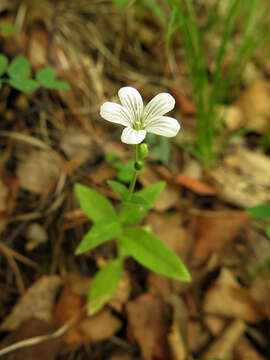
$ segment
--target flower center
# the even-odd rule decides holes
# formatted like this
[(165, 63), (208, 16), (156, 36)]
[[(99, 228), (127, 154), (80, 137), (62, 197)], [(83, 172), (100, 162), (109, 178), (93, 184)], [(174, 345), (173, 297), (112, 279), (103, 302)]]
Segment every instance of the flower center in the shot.
[(138, 112), (137, 112), (134, 117), (132, 126), (134, 130), (144, 130), (145, 128), (144, 119), (142, 115), (138, 114)]

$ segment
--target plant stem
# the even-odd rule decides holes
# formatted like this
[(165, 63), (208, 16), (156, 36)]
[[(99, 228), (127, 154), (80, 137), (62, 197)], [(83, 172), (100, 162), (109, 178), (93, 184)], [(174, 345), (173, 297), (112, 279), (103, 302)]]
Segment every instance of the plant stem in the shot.
[[(128, 193), (127, 200), (130, 200), (132, 194), (135, 187), (136, 182), (137, 178), (138, 172), (135, 167), (134, 168), (134, 171), (133, 176), (131, 181), (129, 187)], [(138, 144), (135, 144), (134, 146), (134, 167), (135, 165), (138, 160)]]

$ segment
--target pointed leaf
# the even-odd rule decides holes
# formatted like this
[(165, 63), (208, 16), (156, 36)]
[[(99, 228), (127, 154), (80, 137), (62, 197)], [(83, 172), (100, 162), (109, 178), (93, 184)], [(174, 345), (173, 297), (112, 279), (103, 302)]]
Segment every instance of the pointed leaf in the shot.
[(157, 199), (163, 190), (166, 184), (166, 182), (164, 181), (160, 181), (145, 188), (135, 193), (138, 195), (143, 198), (151, 204), (151, 208)]
[(23, 56), (19, 56), (12, 61), (8, 67), (7, 72), (10, 77), (15, 77), (13, 78), (22, 77), (26, 77), (28, 76), (30, 72), (30, 68), (28, 60)]
[(80, 184), (75, 184), (75, 192), (81, 208), (83, 211), (92, 221), (97, 222), (105, 218), (112, 218), (117, 219), (116, 213), (114, 208), (107, 198), (100, 194), (96, 191), (85, 186)]
[(248, 208), (247, 210), (246, 208), (246, 212), (251, 215), (255, 218), (260, 219), (270, 219), (270, 204), (265, 204), (267, 205), (260, 205)]
[(83, 253), (94, 248), (111, 239), (119, 235), (122, 231), (120, 223), (113, 218), (104, 218), (93, 225), (89, 232), (84, 236), (81, 242), (77, 248), (75, 254), (78, 255)]
[(171, 278), (188, 282), (192, 280), (186, 268), (177, 255), (163, 242), (153, 234), (141, 228), (126, 228), (117, 240), (121, 246), (125, 248), (131, 256), (144, 266), (157, 273)]
[(108, 184), (111, 188), (113, 190), (122, 198), (120, 199), (126, 199), (128, 194), (128, 190), (126, 186), (121, 183), (118, 182), (113, 180), (108, 180), (107, 182)]
[(7, 82), (13, 87), (18, 90), (22, 92), (31, 92), (37, 90), (39, 87), (39, 85), (35, 80), (24, 77), (13, 77), (7, 80)]
[(0, 76), (2, 76), (5, 72), (7, 67), (8, 61), (7, 57), (5, 55), (1, 54), (0, 55)]
[(106, 304), (114, 293), (120, 280), (122, 271), (122, 262), (119, 258), (110, 262), (103, 268), (97, 273), (91, 285), (91, 286), (88, 298), (89, 304), (89, 310), (90, 314), (93, 314), (99, 310), (102, 306)]

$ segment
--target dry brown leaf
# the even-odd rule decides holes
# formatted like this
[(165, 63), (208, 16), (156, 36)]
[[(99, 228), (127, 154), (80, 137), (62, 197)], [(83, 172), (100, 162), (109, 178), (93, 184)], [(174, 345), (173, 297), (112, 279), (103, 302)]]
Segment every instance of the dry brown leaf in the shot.
[(120, 330), (122, 326), (121, 320), (112, 314), (109, 309), (104, 309), (95, 315), (87, 318), (81, 321), (78, 328), (83, 334), (87, 336), (87, 337), (91, 343), (102, 341), (109, 338)]
[(194, 320), (189, 320), (187, 329), (188, 331), (188, 336), (187, 341), (189, 350), (195, 353), (197, 353), (208, 344), (210, 340), (210, 336), (208, 331), (204, 328), (202, 322)]
[(269, 127), (270, 115), (270, 83), (264, 80), (260, 79), (251, 84), (241, 95), (236, 104), (241, 108), (244, 113), (246, 120), (248, 128), (258, 132), (259, 133), (263, 133)]
[(36, 248), (40, 245), (46, 243), (48, 239), (48, 236), (44, 228), (44, 227), (37, 223), (31, 223), (27, 228), (25, 232), (25, 237), (27, 241), (26, 245), (25, 246), (26, 250), (30, 251), (35, 249)]
[(206, 293), (203, 303), (203, 310), (208, 314), (212, 314), (222, 316), (229, 318), (236, 318), (244, 320), (251, 323), (256, 323), (262, 320), (263, 316), (259, 304), (251, 295), (249, 290), (240, 286), (229, 271), (224, 268), (221, 272), (219, 277), (211, 288)]
[(150, 360), (154, 358), (161, 359), (166, 358), (165, 356), (167, 352), (165, 340), (167, 331), (167, 309), (160, 297), (154, 296), (149, 294), (145, 294), (132, 301), (127, 304), (128, 328), (128, 333), (130, 338), (134, 337), (139, 345), (144, 360)]
[(123, 307), (129, 298), (130, 297), (131, 289), (131, 285), (129, 273), (123, 270), (120, 281), (117, 287), (115, 292), (109, 302), (110, 307), (114, 309), (120, 313), (121, 312), (122, 312)]
[(50, 321), (52, 309), (54, 305), (55, 297), (61, 285), (61, 280), (59, 276), (53, 275), (55, 276), (44, 276), (40, 278), (37, 282), (33, 284), (21, 298), (14, 307), (11, 313), (7, 316), (3, 322), (0, 327), (1, 330), (12, 330), (16, 329), (23, 323), (27, 321), (32, 318), (36, 318), (41, 320)]
[(97, 154), (97, 148), (93, 142), (93, 141), (89, 135), (77, 129), (73, 129), (69, 128), (61, 133), (60, 143), (60, 147), (68, 158), (71, 159), (83, 152), (87, 152), (91, 157), (91, 158), (95, 162)]
[(264, 359), (256, 350), (249, 340), (244, 336), (242, 336), (237, 342), (235, 348), (235, 353), (238, 359), (241, 360), (264, 360)]
[[(79, 314), (82, 308), (84, 301), (82, 297), (72, 292), (70, 284), (67, 284), (64, 289), (63, 289), (59, 299), (55, 308), (54, 321), (60, 326), (64, 325), (68, 321)], [(88, 343), (88, 339), (86, 335), (81, 332), (78, 328), (78, 326), (74, 326), (65, 334), (63, 338), (63, 342), (68, 345), (74, 345), (80, 346)]]
[(194, 267), (203, 265), (212, 253), (221, 252), (231, 243), (236, 236), (246, 228), (250, 221), (250, 216), (243, 211), (231, 210), (225, 210), (223, 211), (208, 211), (202, 212), (197, 217), (197, 224), (196, 239), (192, 253), (191, 263)]
[(229, 106), (223, 105), (225, 106), (220, 106), (218, 110), (218, 114), (222, 119), (226, 125), (227, 129), (231, 131), (234, 131), (238, 129), (242, 126), (244, 125), (245, 121), (244, 114), (240, 106), (234, 105)]
[(223, 331), (226, 324), (226, 320), (222, 317), (214, 315), (210, 315), (208, 314), (204, 317), (204, 321), (206, 325), (213, 335), (217, 336), (218, 335)]
[[(62, 341), (59, 337), (58, 339), (49, 340), (41, 343), (34, 346), (29, 347), (20, 349), (19, 351), (13, 352), (8, 355), (1, 357), (1, 360), (52, 360), (56, 359), (61, 349), (62, 345)], [(0, 350), (8, 346), (23, 340), (38, 336), (45, 335), (53, 333), (56, 329), (56, 327), (44, 321), (36, 319), (32, 319), (27, 322), (23, 324), (18, 328), (7, 336), (0, 344)]]
[(28, 191), (38, 194), (42, 194), (43, 192), (47, 190), (48, 186), (57, 181), (60, 175), (61, 163), (59, 158), (56, 153), (48, 151), (38, 150), (34, 150), (26, 155), (24, 159), (19, 162), (16, 172), (19, 182), (21, 188)]
[(240, 144), (240, 145), (230, 149), (231, 153), (225, 156), (223, 162), (219, 162), (219, 165), (212, 169), (209, 174), (215, 181), (218, 195), (222, 200), (244, 208), (258, 205), (259, 204), (270, 202), (270, 192), (269, 188), (270, 178), (270, 159), (265, 155), (258, 152), (248, 150)]
[(232, 322), (224, 331), (217, 340), (214, 341), (205, 352), (202, 357), (206, 359), (217, 358), (231, 358), (233, 350), (237, 342), (244, 332), (246, 327), (244, 321), (237, 319)]
[(175, 181), (176, 183), (184, 186), (199, 195), (209, 196), (213, 196), (216, 195), (216, 190), (202, 181), (198, 179), (193, 178), (184, 174), (180, 174), (176, 176)]
[(0, 212), (2, 212), (6, 210), (7, 204), (8, 189), (6, 185), (3, 182), (1, 178), (0, 179)]
[(268, 271), (267, 271), (262, 274), (254, 279), (251, 286), (251, 295), (260, 303), (263, 310), (269, 321), (270, 319), (270, 272)]
[(169, 346), (173, 357), (173, 360), (185, 360), (186, 358), (187, 353), (186, 346), (185, 346), (183, 338), (179, 330), (176, 319), (174, 319), (173, 323), (170, 329), (170, 331), (167, 337), (168, 339)]

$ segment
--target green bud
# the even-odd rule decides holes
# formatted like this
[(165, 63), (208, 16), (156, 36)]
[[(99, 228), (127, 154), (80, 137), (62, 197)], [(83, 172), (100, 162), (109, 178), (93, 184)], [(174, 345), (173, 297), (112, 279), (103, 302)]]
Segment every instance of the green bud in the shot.
[(141, 161), (139, 160), (137, 161), (136, 161), (134, 165), (136, 170), (139, 171), (143, 169), (144, 165), (145, 164)]
[(142, 143), (141, 145), (140, 143), (139, 150), (139, 157), (141, 160), (147, 157), (148, 153), (148, 147), (146, 143)]

